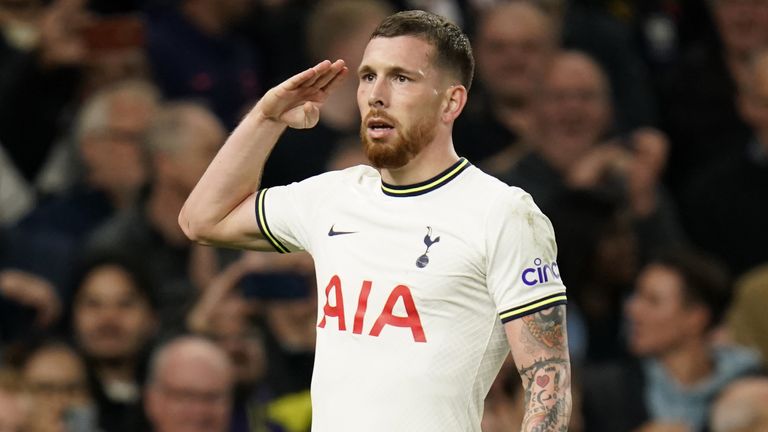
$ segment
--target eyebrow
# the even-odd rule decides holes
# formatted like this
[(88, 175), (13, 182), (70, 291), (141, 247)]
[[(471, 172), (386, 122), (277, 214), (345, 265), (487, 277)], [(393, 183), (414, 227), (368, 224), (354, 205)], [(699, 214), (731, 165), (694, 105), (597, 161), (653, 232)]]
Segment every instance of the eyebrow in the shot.
[[(423, 77), (424, 74), (417, 71), (406, 69), (399, 66), (391, 67), (385, 69), (385, 74), (396, 75), (403, 74), (403, 75)], [(358, 75), (361, 75), (369, 73), (375, 73), (374, 69), (367, 65), (362, 65), (358, 71)]]

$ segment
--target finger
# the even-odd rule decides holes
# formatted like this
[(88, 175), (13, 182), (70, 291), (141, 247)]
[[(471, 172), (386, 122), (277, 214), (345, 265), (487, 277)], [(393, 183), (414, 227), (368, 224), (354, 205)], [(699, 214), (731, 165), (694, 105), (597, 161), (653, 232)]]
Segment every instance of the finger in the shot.
[(306, 88), (313, 87), (323, 76), (331, 71), (332, 64), (329, 60), (325, 60), (312, 68), (317, 74), (310, 80), (304, 83), (302, 87)]
[(333, 91), (336, 88), (343, 82), (349, 71), (349, 70), (345, 65), (325, 86), (321, 88), (324, 92), (329, 93)]
[(343, 60), (337, 60), (331, 67), (328, 72), (318, 77), (314, 85), (314, 87), (319, 89), (323, 89), (332, 81), (346, 68)]
[(304, 86), (307, 81), (311, 80), (315, 77), (316, 73), (313, 68), (310, 68), (293, 76), (287, 80), (282, 83), (282, 87), (287, 90), (294, 90)]

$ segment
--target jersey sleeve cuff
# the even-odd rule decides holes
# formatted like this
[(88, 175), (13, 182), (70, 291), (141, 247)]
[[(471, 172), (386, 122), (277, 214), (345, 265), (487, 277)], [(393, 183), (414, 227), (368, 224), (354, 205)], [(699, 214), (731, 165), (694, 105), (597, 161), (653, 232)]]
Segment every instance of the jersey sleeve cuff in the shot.
[(498, 314), (503, 324), (513, 320), (557, 305), (566, 304), (567, 302), (567, 297), (564, 291), (559, 293), (552, 294), (530, 302), (523, 305), (508, 309)]
[(266, 194), (269, 188), (258, 190), (256, 197), (256, 209), (255, 209), (257, 225), (267, 241), (271, 244), (276, 251), (282, 253), (290, 253), (289, 249), (272, 233), (267, 222), (265, 208), (265, 200)]

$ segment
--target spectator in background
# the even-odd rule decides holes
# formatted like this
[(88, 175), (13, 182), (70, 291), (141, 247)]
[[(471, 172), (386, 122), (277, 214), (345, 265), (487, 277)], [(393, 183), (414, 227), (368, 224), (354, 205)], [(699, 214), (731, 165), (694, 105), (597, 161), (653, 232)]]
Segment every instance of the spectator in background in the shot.
[(710, 432), (760, 432), (768, 430), (768, 378), (762, 377), (752, 377), (738, 380), (728, 385), (714, 403), (710, 417)]
[(569, 347), (573, 364), (603, 362), (623, 358), (626, 354), (622, 330), (622, 306), (631, 289), (639, 264), (638, 240), (629, 213), (618, 203), (589, 191), (571, 191), (559, 196), (558, 204), (550, 216), (558, 237), (558, 272), (567, 278), (569, 286), (568, 323)]
[(132, 80), (120, 82), (98, 91), (85, 101), (80, 111), (75, 127), (78, 153), (83, 166), (83, 174), (76, 184), (63, 194), (43, 202), (21, 221), (20, 227), (29, 234), (50, 239), (57, 238), (70, 243), (76, 250), (89, 234), (116, 213), (135, 204), (148, 178), (143, 140), (158, 105), (158, 95), (156, 90), (149, 82)]
[(160, 347), (151, 360), (149, 380), (147, 384), (145, 399), (145, 408), (155, 432), (223, 432), (227, 431), (232, 404), (232, 396), (234, 381), (234, 373), (227, 355), (217, 346), (204, 338), (189, 336), (185, 336), (172, 340)]
[(674, 252), (654, 259), (642, 269), (636, 283), (634, 294), (627, 305), (626, 314), (629, 323), (628, 346), (635, 358), (628, 361), (587, 370), (584, 377), (584, 410), (586, 430), (591, 432), (644, 430), (692, 431), (696, 432), (704, 430), (710, 405), (716, 395), (729, 383), (739, 377), (757, 371), (759, 364), (758, 357), (750, 351), (735, 347), (715, 346), (711, 340), (712, 331), (718, 326), (728, 306), (731, 294), (727, 276), (718, 262), (690, 252)]
[(146, 426), (142, 410), (141, 390), (145, 377), (146, 358), (158, 325), (152, 288), (141, 269), (131, 260), (119, 257), (104, 256), (85, 265), (78, 279), (72, 310), (72, 325), (75, 338), (89, 365), (88, 372), (89, 384), (99, 412), (99, 426), (105, 431), (113, 432), (143, 430)]
[(32, 432), (45, 432), (61, 430), (83, 432), (96, 430), (96, 414), (88, 388), (85, 364), (72, 348), (60, 342), (44, 342), (28, 353), (20, 368), (24, 385), (30, 395), (30, 404), (29, 423), (25, 431)]
[(511, 185), (520, 187), (530, 193), (545, 213), (555, 212), (562, 195), (574, 190), (590, 190), (624, 205), (629, 212), (640, 243), (640, 258), (647, 256), (656, 248), (681, 242), (682, 232), (675, 213), (660, 187), (660, 179), (665, 160), (666, 141), (663, 135), (652, 129), (638, 130), (627, 138), (610, 140), (610, 120), (613, 114), (607, 78), (598, 65), (586, 55), (576, 52), (563, 52), (554, 58), (542, 81), (542, 87), (535, 104), (534, 152), (526, 156), (507, 174), (501, 177)]
[(558, 0), (537, 0), (549, 10), (558, 26), (563, 49), (582, 51), (590, 55), (606, 73), (610, 90), (610, 96), (615, 112), (612, 125), (618, 133), (627, 133), (641, 127), (653, 126), (656, 122), (656, 109), (647, 69), (631, 37), (629, 29), (622, 23), (605, 14), (578, 1)]
[(761, 355), (764, 368), (768, 371), (768, 319), (767, 309), (768, 311), (768, 263), (752, 270), (739, 278), (735, 285), (735, 298), (733, 304), (729, 310), (726, 325), (726, 338), (740, 344), (757, 350)]
[(264, 321), (262, 314), (272, 306), (255, 296), (256, 292), (246, 287), (242, 279), (252, 272), (274, 271), (285, 262), (284, 257), (259, 255), (257, 259), (247, 255), (229, 266), (212, 281), (187, 317), (188, 328), (196, 333), (210, 337), (228, 354), (234, 368), (236, 378), (234, 406), (230, 432), (244, 432), (252, 430), (278, 431), (309, 431), (311, 419), (311, 406), (309, 392), (309, 378), (305, 380), (304, 387), (293, 391), (278, 387), (276, 392), (274, 383), (297, 373), (289, 365), (281, 364), (278, 353), (268, 352), (263, 328), (253, 323)]
[(751, 136), (741, 141), (724, 142), (720, 145), (731, 147), (727, 153), (711, 161), (682, 189), (680, 202), (685, 225), (693, 241), (700, 247), (717, 256), (726, 263), (735, 274), (741, 274), (758, 265), (768, 262), (768, 230), (765, 225), (768, 215), (768, 124), (768, 43), (765, 49), (755, 52), (744, 71), (737, 97), (739, 116), (751, 127)]
[(66, 128), (72, 106), (78, 95), (82, 68), (86, 61), (87, 47), (82, 33), (88, 21), (83, 0), (55, 0), (47, 4), (40, 0), (19, 0), (0, 3), (0, 62), (3, 66), (0, 70), (0, 140), (19, 171), (29, 183), (33, 183), (56, 140)]
[[(266, 186), (289, 184), (324, 172), (335, 151), (346, 138), (359, 136), (360, 117), (356, 102), (357, 80), (350, 79), (342, 82), (337, 90), (329, 95), (321, 119), (316, 127), (306, 130), (286, 130), (281, 139), (281, 145), (274, 149), (265, 167), (262, 184)], [(382, 0), (325, 0), (316, 4), (308, 19), (306, 45), (312, 62), (318, 62), (327, 58), (344, 60), (352, 72), (356, 71), (360, 64), (364, 50), (371, 34), (381, 20), (392, 12)]]
[(10, 225), (30, 210), (34, 204), (35, 199), (34, 192), (32, 188), (16, 169), (13, 163), (7, 155), (1, 143), (0, 144), (0, 226)]
[(660, 105), (663, 109), (663, 129), (668, 132), (671, 141), (669, 182), (676, 193), (700, 170), (708, 164), (742, 151), (742, 144), (749, 139), (750, 131), (737, 109), (737, 92), (739, 84), (749, 69), (749, 61), (755, 51), (768, 46), (768, 2), (737, 0), (713, 0), (706, 2), (714, 19), (717, 40), (694, 45), (683, 54), (678, 65), (663, 82)]
[(64, 286), (72, 261), (64, 259), (69, 251), (59, 249), (58, 245), (28, 238), (17, 231), (0, 227), (0, 349), (6, 344), (22, 340), (50, 330), (55, 327), (68, 298), (68, 292)]
[(253, 48), (233, 33), (234, 26), (246, 16), (252, 5), (252, 0), (181, 0), (166, 8), (157, 7), (149, 9), (147, 50), (154, 76), (165, 97), (169, 99), (196, 99), (207, 104), (223, 123), (228, 130), (236, 125), (245, 109), (259, 97), (261, 86), (258, 67)]
[(457, 152), (490, 173), (497, 174), (508, 171), (527, 150), (533, 125), (533, 102), (535, 93), (539, 91), (540, 81), (558, 47), (558, 35), (551, 17), (532, 1), (518, 1), (500, 4), (485, 11), (479, 19), (475, 39), (475, 52), (481, 96), (471, 99), (464, 115), (457, 120), (455, 140)]
[(189, 102), (176, 102), (160, 108), (148, 132), (146, 142), (152, 169), (150, 190), (146, 198), (126, 211), (113, 217), (92, 235), (87, 246), (86, 256), (119, 253), (145, 260), (150, 281), (158, 290), (159, 315), (162, 319), (161, 328), (165, 334), (183, 326), (184, 316), (197, 290), (202, 288), (217, 269), (215, 257), (210, 249), (197, 253), (198, 248), (193, 248), (177, 223), (178, 214), (184, 201), (225, 139), (225, 130), (221, 123), (211, 112), (201, 105)]
[(28, 420), (28, 413), (29, 407), (25, 399), (25, 395), (19, 378), (16, 373), (10, 370), (0, 369), (0, 431), (5, 432), (25, 432), (24, 428)]

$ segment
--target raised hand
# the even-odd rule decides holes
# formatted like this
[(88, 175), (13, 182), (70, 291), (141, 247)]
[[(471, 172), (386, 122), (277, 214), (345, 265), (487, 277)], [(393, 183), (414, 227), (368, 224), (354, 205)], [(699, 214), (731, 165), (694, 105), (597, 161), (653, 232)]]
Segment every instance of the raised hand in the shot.
[(283, 123), (292, 128), (301, 129), (314, 127), (319, 119), (320, 108), (329, 94), (345, 76), (348, 70), (343, 60), (337, 60), (332, 63), (326, 60), (313, 67), (295, 75), (267, 92), (256, 106), (265, 118)]
[(30, 273), (14, 270), (5, 270), (0, 272), (0, 295), (1, 295), (22, 305), (30, 307), (36, 311), (36, 324), (41, 327), (44, 328), (52, 324), (60, 317), (62, 310), (61, 302), (56, 294), (55, 289), (50, 283), (43, 279)]

